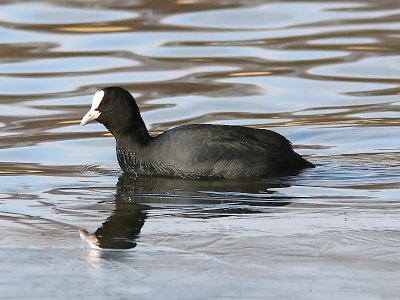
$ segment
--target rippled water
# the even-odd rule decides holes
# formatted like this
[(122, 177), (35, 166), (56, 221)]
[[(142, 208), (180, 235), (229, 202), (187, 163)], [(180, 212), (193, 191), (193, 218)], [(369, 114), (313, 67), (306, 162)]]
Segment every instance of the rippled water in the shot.
[[(218, 1), (196, 0), (156, 1), (0, 1), (0, 162), (1, 288), (3, 297), (21, 299), (68, 299), (79, 296), (89, 299), (124, 299), (135, 296), (142, 299), (204, 299), (397, 299), (399, 292), (400, 245), (399, 158), (400, 1), (396, 0), (380, 1)], [(259, 179), (248, 181), (200, 181), (122, 176), (116, 161), (113, 139), (99, 123), (81, 128), (78, 122), (90, 105), (92, 93), (107, 85), (120, 85), (134, 92), (148, 127), (154, 133), (179, 125), (191, 123), (231, 124), (273, 129), (289, 138), (297, 150), (319, 166), (292, 177)], [(99, 250), (95, 247), (127, 250)]]

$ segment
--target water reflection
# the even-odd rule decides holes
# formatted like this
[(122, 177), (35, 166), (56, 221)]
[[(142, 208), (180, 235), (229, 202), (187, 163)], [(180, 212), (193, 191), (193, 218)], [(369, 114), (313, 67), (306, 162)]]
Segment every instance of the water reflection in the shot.
[[(220, 180), (192, 180), (173, 178), (136, 177), (128, 174), (124, 174), (119, 177), (114, 198), (115, 208), (111, 214), (93, 234), (84, 229), (80, 229), (80, 235), (92, 248), (111, 249), (128, 249), (137, 247), (136, 241), (151, 209), (163, 207), (166, 215), (179, 215), (192, 218), (213, 218), (244, 214), (265, 213), (268, 208), (290, 205), (290, 198), (283, 195), (276, 194), (275, 188), (290, 187), (290, 177), (274, 178), (256, 181)], [(185, 209), (175, 210), (171, 206), (185, 205)]]
[(116, 207), (111, 216), (92, 234), (91, 234), (85, 229), (80, 230), (80, 234), (81, 238), (88, 242), (92, 248), (115, 249), (128, 249), (133, 248), (137, 245), (135, 241), (138, 236), (147, 216), (145, 211), (145, 207), (136, 203), (126, 202), (124, 198), (116, 195), (115, 201)]

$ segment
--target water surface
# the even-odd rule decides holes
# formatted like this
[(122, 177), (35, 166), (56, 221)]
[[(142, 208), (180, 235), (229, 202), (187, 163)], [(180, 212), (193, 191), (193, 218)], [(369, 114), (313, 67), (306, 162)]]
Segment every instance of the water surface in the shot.
[[(400, 1), (185, 1), (67, 1), (0, 2), (0, 178), (0, 254), (3, 270), (0, 280), (2, 296), (8, 299), (70, 299), (75, 296), (90, 299), (158, 299), (233, 299), (396, 299), (400, 291), (398, 284), (400, 261), (399, 140)], [(178, 125), (193, 123), (229, 124), (272, 129), (286, 136), (293, 142), (295, 149), (318, 166), (296, 176), (247, 180), (208, 180), (200, 181), (160, 178), (133, 178), (121, 174), (114, 152), (114, 140), (99, 123), (80, 127), (79, 120), (89, 108), (93, 92), (107, 85), (120, 85), (130, 90), (136, 98), (148, 128), (154, 134)]]

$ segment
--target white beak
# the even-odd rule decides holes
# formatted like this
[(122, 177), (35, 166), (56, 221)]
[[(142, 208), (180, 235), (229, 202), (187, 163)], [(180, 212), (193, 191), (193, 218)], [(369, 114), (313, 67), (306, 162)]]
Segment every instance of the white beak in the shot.
[(85, 115), (82, 119), (80, 123), (81, 126), (83, 126), (96, 119), (100, 116), (101, 112), (93, 109), (91, 108)]
[(101, 112), (97, 110), (100, 105), (105, 93), (103, 90), (99, 90), (101, 91), (98, 91), (94, 94), (92, 102), (92, 105), (90, 109), (85, 115), (82, 119), (80, 125), (82, 126), (87, 124), (92, 121), (96, 119), (100, 116)]

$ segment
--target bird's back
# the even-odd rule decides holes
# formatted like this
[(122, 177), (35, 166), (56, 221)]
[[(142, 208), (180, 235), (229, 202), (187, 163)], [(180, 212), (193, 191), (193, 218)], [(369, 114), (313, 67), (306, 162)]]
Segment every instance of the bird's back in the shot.
[(306, 167), (308, 162), (294, 152), (290, 143), (285, 137), (273, 131), (236, 126), (216, 125), (197, 124), (177, 127), (169, 130), (151, 140), (147, 146), (137, 150), (135, 154), (137, 156), (135, 168), (137, 173), (145, 175), (157, 174), (167, 176), (177, 176), (189, 178), (215, 177), (230, 178), (283, 174)]

